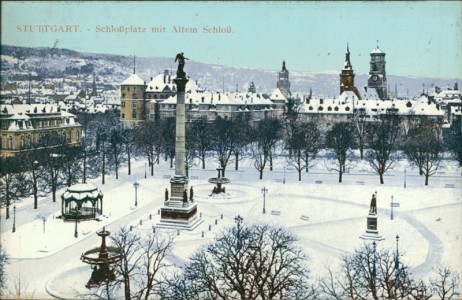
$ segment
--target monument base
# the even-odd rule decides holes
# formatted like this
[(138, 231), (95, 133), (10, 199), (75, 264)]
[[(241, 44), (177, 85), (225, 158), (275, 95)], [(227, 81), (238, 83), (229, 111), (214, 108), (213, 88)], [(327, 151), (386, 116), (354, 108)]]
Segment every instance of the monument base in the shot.
[(377, 233), (379, 232), (374, 233), (366, 231), (366, 232), (361, 235), (360, 238), (361, 239), (366, 240), (381, 241), (386, 239), (382, 237), (382, 236)]
[(161, 218), (160, 222), (156, 226), (160, 228), (165, 228), (187, 230), (193, 230), (204, 221), (197, 214), (197, 204), (189, 202), (183, 204), (187, 204), (187, 207), (182, 207), (178, 205), (174, 207), (172, 202), (176, 202), (181, 203), (180, 201), (169, 200), (171, 206), (163, 207), (159, 210), (161, 210)]
[(367, 227), (366, 232), (361, 235), (360, 238), (366, 240), (372, 240), (376, 241), (385, 240), (382, 236), (378, 234), (377, 217), (377, 216), (376, 212), (370, 212), (367, 217)]

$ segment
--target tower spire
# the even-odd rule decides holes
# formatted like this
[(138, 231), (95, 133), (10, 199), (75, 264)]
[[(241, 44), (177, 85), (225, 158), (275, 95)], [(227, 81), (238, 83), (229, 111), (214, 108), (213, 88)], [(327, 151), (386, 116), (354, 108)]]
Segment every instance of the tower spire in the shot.
[(345, 62), (344, 68), (350, 68), (350, 69), (352, 68), (350, 60), (350, 56), (349, 45), (347, 42), (347, 49), (346, 53)]
[(135, 74), (135, 67), (136, 65), (135, 60), (136, 56), (134, 54), (133, 65), (133, 74)]

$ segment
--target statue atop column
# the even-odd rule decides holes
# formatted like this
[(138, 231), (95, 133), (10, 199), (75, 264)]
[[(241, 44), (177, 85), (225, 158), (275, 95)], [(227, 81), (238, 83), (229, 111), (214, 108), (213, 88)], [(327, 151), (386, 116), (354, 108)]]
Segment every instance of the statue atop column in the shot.
[(175, 62), (179, 61), (178, 62), (178, 67), (176, 75), (177, 75), (177, 78), (182, 78), (186, 79), (186, 74), (184, 71), (185, 60), (188, 60), (188, 58), (184, 57), (184, 53), (183, 52), (176, 54)]

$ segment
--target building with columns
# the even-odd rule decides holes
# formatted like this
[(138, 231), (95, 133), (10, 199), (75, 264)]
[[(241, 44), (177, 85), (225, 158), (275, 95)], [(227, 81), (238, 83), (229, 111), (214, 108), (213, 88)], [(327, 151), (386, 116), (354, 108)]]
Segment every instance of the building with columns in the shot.
[(2, 104), (0, 118), (0, 155), (3, 157), (10, 157), (33, 148), (44, 138), (49, 135), (62, 136), (68, 145), (77, 146), (81, 145), (82, 131), (82, 127), (77, 121), (76, 116), (62, 109), (61, 106), (52, 104)]

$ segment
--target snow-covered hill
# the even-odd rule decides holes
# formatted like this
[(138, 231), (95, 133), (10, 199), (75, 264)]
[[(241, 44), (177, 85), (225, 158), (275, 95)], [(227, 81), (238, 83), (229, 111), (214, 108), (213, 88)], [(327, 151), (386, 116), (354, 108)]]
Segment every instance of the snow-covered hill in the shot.
[[(42, 78), (64, 78), (68, 76), (87, 77), (95, 73), (98, 77), (106, 82), (120, 83), (133, 72), (133, 57), (107, 54), (84, 53), (66, 49), (52, 48), (31, 48), (1, 45), (1, 69), (3, 78), (13, 78), (15, 74), (19, 74), (30, 71), (35, 72)], [(276, 61), (265, 70), (236, 67), (199, 62), (192, 59), (187, 62), (185, 69), (188, 75), (201, 86), (210, 90), (243, 91), (248, 89), (250, 82), (254, 82), (258, 92), (269, 93), (276, 87), (277, 75), (281, 68), (283, 61)], [(339, 94), (339, 74), (342, 67), (340, 63), (338, 72), (313, 73), (308, 70), (304, 72), (290, 72), (291, 91), (298, 93), (308, 93), (311, 89), (314, 95), (323, 96), (335, 96)], [(436, 85), (442, 87), (451, 86), (462, 79), (445, 79), (426, 77), (416, 78), (412, 77), (392, 76), (393, 70), (388, 70), (389, 90), (395, 92), (395, 85), (399, 97), (414, 96)], [(147, 57), (136, 57), (136, 72), (149, 83), (151, 77), (168, 70), (175, 71), (176, 66), (173, 55), (171, 58)], [(357, 74), (356, 79), (356, 86), (360, 88), (366, 85), (367, 79), (367, 74)], [(287, 61), (287, 67), (290, 71), (295, 62)], [(339, 63), (343, 58), (339, 56)]]

